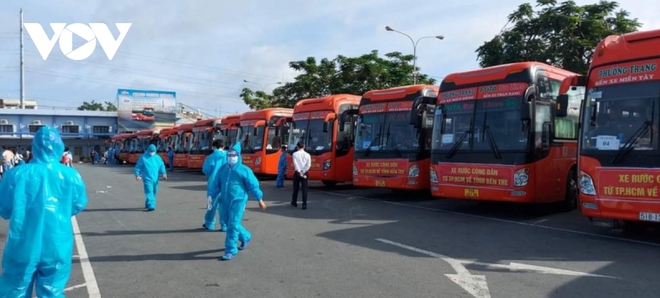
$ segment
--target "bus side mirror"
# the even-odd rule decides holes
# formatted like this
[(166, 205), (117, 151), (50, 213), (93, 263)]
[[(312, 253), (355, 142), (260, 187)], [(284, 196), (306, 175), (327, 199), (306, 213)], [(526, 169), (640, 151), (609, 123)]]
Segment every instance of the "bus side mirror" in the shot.
[(521, 114), (521, 120), (525, 121), (526, 120), (531, 120), (532, 110), (532, 106), (530, 101), (524, 100), (526, 101), (523, 101), (520, 112)]
[(556, 104), (555, 116), (558, 117), (566, 117), (567, 115), (568, 104), (569, 98), (567, 94), (562, 94), (557, 97)]

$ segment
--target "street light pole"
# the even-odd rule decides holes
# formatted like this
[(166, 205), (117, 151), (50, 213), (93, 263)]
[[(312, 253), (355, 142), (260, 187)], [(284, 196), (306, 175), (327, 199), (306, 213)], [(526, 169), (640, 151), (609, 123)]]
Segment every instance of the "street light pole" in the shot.
[(413, 46), (413, 78), (414, 84), (417, 84), (417, 78), (416, 59), (417, 57), (416, 52), (417, 46), (420, 40), (430, 38), (436, 38), (441, 40), (445, 39), (443, 35), (429, 36), (420, 37), (415, 41), (412, 37), (407, 34), (400, 31), (394, 29), (389, 26), (384, 27), (388, 31), (396, 32), (405, 36), (409, 38)]

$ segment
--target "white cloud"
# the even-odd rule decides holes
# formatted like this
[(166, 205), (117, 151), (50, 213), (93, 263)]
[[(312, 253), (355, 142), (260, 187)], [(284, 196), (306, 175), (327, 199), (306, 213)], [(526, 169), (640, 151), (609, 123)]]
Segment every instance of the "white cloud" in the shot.
[[(242, 1), (236, 2), (198, 0), (193, 4), (183, 1), (134, 1), (126, 0), (104, 1), (29, 1), (9, 0), (0, 12), (0, 96), (18, 97), (18, 9), (22, 6), (25, 11), (25, 21), (45, 24), (53, 22), (82, 23), (97, 22), (110, 23), (130, 21), (133, 25), (114, 59), (109, 62), (100, 48), (86, 61), (70, 61), (55, 47), (47, 62), (40, 58), (31, 40), (26, 38), (26, 97), (38, 99), (42, 105), (60, 105), (77, 106), (84, 100), (114, 100), (117, 88), (135, 88), (177, 91), (179, 101), (204, 110), (212, 115), (217, 108), (226, 112), (243, 111), (248, 109), (237, 96), (243, 87), (258, 89), (255, 84), (244, 84), (243, 78), (266, 86), (267, 92), (276, 86), (274, 82), (293, 79), (296, 73), (287, 66), (290, 61), (304, 59), (309, 56), (333, 58), (340, 54), (350, 56), (361, 55), (377, 48), (381, 54), (393, 51), (412, 53), (412, 45), (406, 37), (384, 29), (387, 24), (414, 37), (442, 34), (445, 40), (428, 39), (419, 42), (417, 63), (425, 73), (440, 77), (452, 72), (478, 68), (475, 49), (496, 34), (505, 25), (507, 15), (524, 1), (514, 0), (487, 1), (479, 0), (465, 0), (458, 2), (422, 0), (415, 2), (387, 0), (335, 0)], [(660, 29), (660, 22), (655, 15), (660, 5), (656, 0), (621, 0), (621, 8), (628, 10), (644, 24), (643, 29)], [(116, 37), (119, 32), (111, 24), (110, 29)], [(580, 5), (596, 1), (577, 0)]]

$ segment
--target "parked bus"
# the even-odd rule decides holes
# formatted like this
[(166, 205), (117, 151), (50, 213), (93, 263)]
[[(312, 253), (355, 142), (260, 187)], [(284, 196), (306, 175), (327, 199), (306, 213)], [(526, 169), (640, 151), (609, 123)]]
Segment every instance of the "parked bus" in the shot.
[(429, 190), (430, 140), (434, 114), (433, 111), (435, 103), (432, 99), (437, 96), (438, 87), (431, 85), (411, 85), (382, 90), (373, 90), (364, 94), (360, 102), (357, 121), (353, 173), (353, 185), (386, 188), (396, 191), (407, 190)]
[(287, 158), (288, 167), (287, 176), (292, 179), (294, 170), (291, 154), (296, 151), (296, 144), (301, 141), (306, 147), (306, 151), (312, 156), (311, 167), (308, 174), (308, 180), (320, 180), (325, 186), (333, 186), (339, 183), (353, 181), (352, 165), (354, 146), (355, 126), (359, 104), (361, 97), (356, 95), (346, 94), (338, 94), (321, 98), (305, 99), (298, 102), (293, 109), (293, 121), (289, 132), (288, 149), (289, 154)]
[(217, 121), (221, 121), (221, 117), (216, 119), (206, 119), (195, 122), (193, 126), (193, 133), (194, 137), (187, 161), (187, 167), (190, 169), (202, 169), (203, 163), (207, 156), (213, 152), (212, 148), (212, 144), (214, 140), (214, 136), (215, 124)]
[(277, 175), (278, 171), (278, 164), (281, 151), (281, 146), (288, 138), (288, 131), (293, 111), (292, 109), (284, 108), (269, 108), (256, 111), (248, 111), (241, 115), (240, 122), (239, 136), (242, 143), (242, 150), (241, 154), (243, 163), (251, 168), (255, 174)]
[[(522, 62), (496, 66), (472, 71), (451, 74), (445, 77), (440, 87), (433, 130), (432, 149), (431, 190), (433, 196), (488, 201), (503, 201), (525, 203), (540, 203), (561, 202), (566, 209), (575, 209), (577, 194), (576, 161), (578, 117), (577, 113), (566, 117), (556, 117), (556, 99), (563, 79), (577, 74), (539, 62)], [(583, 94), (583, 89), (574, 92)]]
[(126, 133), (124, 138), (123, 139), (123, 146), (120, 152), (120, 159), (124, 162), (128, 163), (129, 161), (130, 154), (133, 152), (135, 144), (136, 138), (135, 133)]
[(120, 163), (124, 163), (120, 156), (125, 144), (124, 143), (124, 139), (125, 139), (130, 135), (128, 134), (121, 134), (113, 136), (112, 137), (111, 139), (112, 143), (112, 147), (114, 148), (115, 156), (120, 162)]
[(153, 134), (153, 130), (141, 130), (134, 133), (133, 136), (135, 137), (134, 146), (129, 155), (128, 164), (137, 164), (137, 160), (139, 159), (146, 149), (150, 143)]
[(188, 165), (187, 158), (188, 160), (188, 155), (192, 147), (192, 143), (194, 135), (193, 132), (194, 123), (186, 123), (178, 126), (176, 133), (177, 133), (177, 137), (174, 144), (175, 155), (174, 158), (174, 167), (187, 167)]
[(215, 139), (222, 139), (226, 147), (231, 147), (236, 143), (237, 139), (238, 132), (240, 125), (240, 121), (241, 115), (239, 114), (225, 116), (220, 122), (216, 121), (215, 128)]
[(170, 145), (168, 141), (169, 141), (173, 127), (168, 127), (170, 128), (164, 128), (160, 130), (159, 135), (159, 145), (157, 146), (157, 150), (158, 154), (163, 160), (166, 166), (169, 166), (169, 162), (167, 156), (167, 150)]
[[(637, 227), (646, 222), (660, 222), (660, 195), (657, 188), (660, 183), (660, 149), (658, 144), (660, 107), (660, 29), (606, 37), (596, 47), (587, 77), (578, 76), (565, 80), (561, 91), (568, 91), (570, 86), (585, 86), (588, 91), (581, 107), (581, 123), (578, 166), (579, 199), (581, 212), (590, 218), (601, 218), (624, 221), (626, 227)], [(559, 114), (571, 113), (571, 96), (567, 94), (560, 97)]]

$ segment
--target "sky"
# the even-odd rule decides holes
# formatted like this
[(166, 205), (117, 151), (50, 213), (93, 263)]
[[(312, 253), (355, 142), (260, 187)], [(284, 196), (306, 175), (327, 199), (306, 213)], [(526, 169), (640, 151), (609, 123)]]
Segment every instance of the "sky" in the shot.
[[(333, 58), (338, 55), (357, 56), (376, 50), (383, 54), (394, 51), (412, 54), (413, 46), (408, 37), (385, 30), (385, 25), (406, 33), (415, 39), (425, 36), (443, 35), (445, 39), (422, 39), (417, 46), (417, 64), (423, 72), (439, 80), (449, 73), (479, 68), (475, 51), (481, 45), (495, 36), (507, 24), (507, 16), (521, 4), (530, 1), (514, 0), (465, 0), (456, 2), (423, 0), (412, 1), (394, 0), (335, 0), (231, 1), (203, 0), (188, 1), (168, 0), (145, 0), (81, 1), (3, 0), (0, 4), (0, 98), (18, 99), (20, 95), (20, 60), (19, 9), (24, 10), (24, 23), (40, 23), (49, 38), (54, 34), (48, 23), (106, 23), (115, 38), (120, 35), (115, 23), (133, 23), (114, 57), (109, 61), (99, 43), (91, 56), (84, 60), (77, 61), (67, 58), (56, 43), (47, 60), (43, 60), (29, 35), (24, 30), (25, 72), (25, 99), (37, 101), (40, 109), (59, 107), (75, 108), (85, 101), (116, 101), (118, 88), (173, 91), (177, 93), (177, 101), (194, 108), (209, 116), (221, 116), (250, 110), (239, 97), (242, 88), (263, 89), (269, 92), (278, 86), (277, 82), (292, 82), (297, 74), (287, 66), (290, 61), (304, 60), (308, 57)], [(628, 11), (643, 24), (642, 29), (660, 29), (660, 20), (656, 17), (660, 7), (658, 0), (619, 0), (620, 7)], [(86, 43), (82, 38), (73, 37), (73, 49)], [(590, 4), (596, 1), (576, 0), (577, 5)]]

